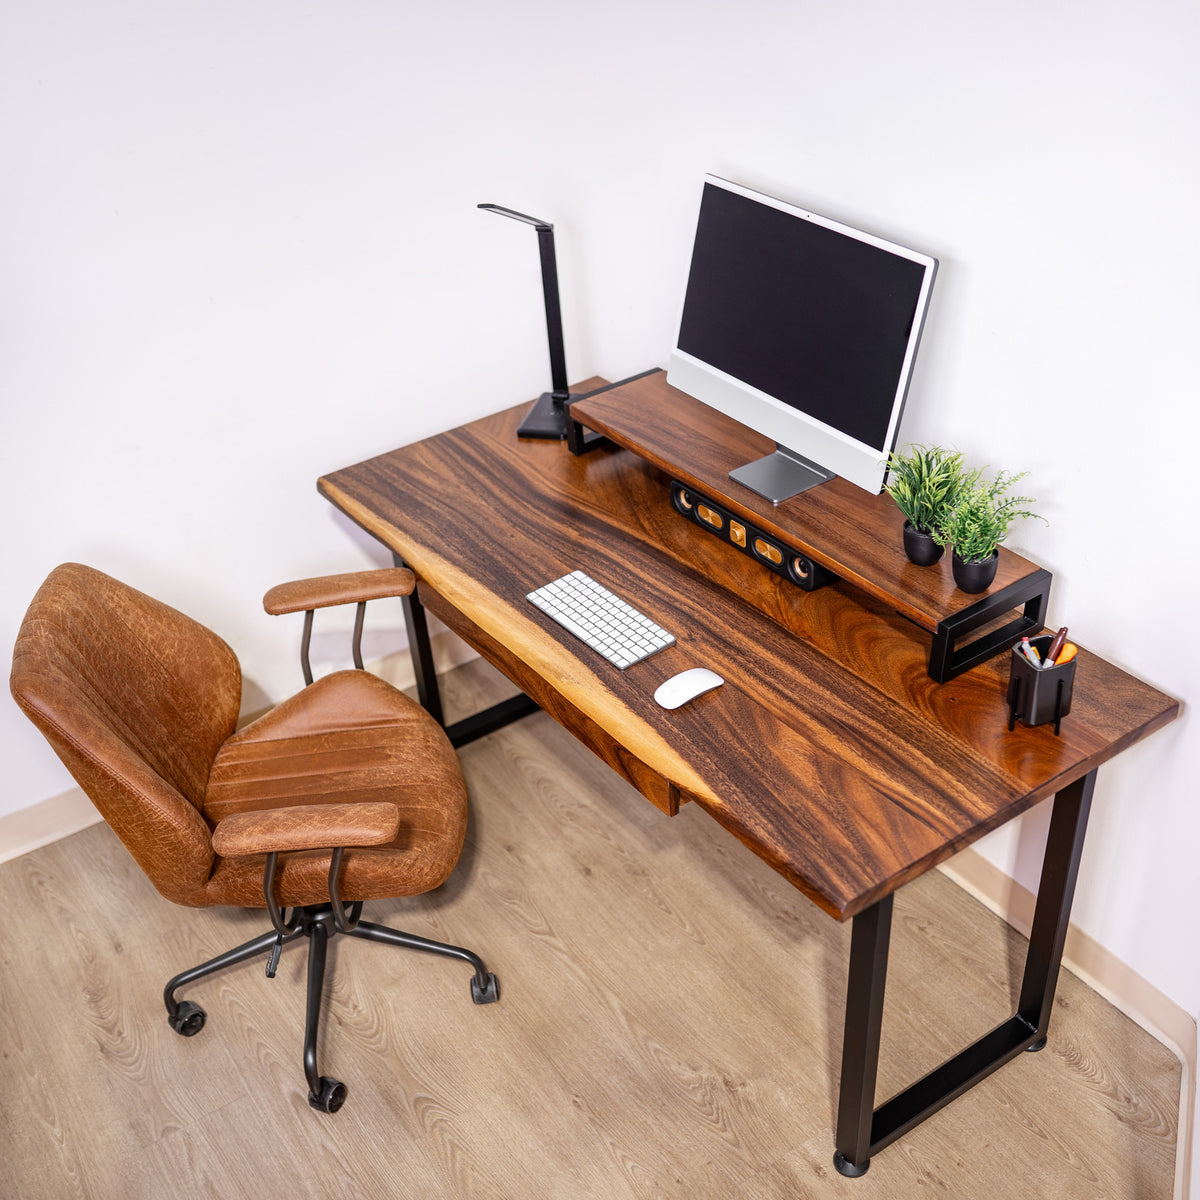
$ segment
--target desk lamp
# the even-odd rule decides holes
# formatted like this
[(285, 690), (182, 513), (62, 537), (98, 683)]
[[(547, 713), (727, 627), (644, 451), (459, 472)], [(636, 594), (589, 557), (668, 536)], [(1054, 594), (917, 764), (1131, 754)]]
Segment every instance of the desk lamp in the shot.
[(519, 437), (558, 440), (566, 438), (567, 414), (565, 405), (571, 398), (568, 388), (556, 266), (553, 228), (552, 224), (498, 205), (485, 203), (477, 207), (534, 226), (538, 236), (550, 357), (552, 391), (539, 395), (517, 431)]

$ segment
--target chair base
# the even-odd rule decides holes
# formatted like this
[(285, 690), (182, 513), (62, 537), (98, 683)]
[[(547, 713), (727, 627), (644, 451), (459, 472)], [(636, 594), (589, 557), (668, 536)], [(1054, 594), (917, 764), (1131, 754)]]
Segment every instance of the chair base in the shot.
[[(334, 1113), (343, 1105), (347, 1092), (345, 1083), (319, 1074), (316, 1061), (316, 1047), (322, 1001), (328, 940), (339, 932), (331, 904), (301, 907), (298, 921), (291, 931), (280, 935), (274, 929), (171, 978), (163, 991), (170, 1027), (183, 1036), (195, 1036), (204, 1026), (207, 1014), (195, 1002), (176, 1000), (175, 993), (181, 988), (215, 972), (275, 950), (303, 935), (309, 941), (306, 1018), (303, 1057), (304, 1070), (309, 1087), (308, 1103), (319, 1112)], [(364, 921), (344, 930), (350, 936), (459, 959), (472, 966), (471, 995), (476, 1005), (499, 1001), (498, 981), (478, 956), (468, 950)], [(272, 953), (267, 972), (271, 976), (278, 953)]]

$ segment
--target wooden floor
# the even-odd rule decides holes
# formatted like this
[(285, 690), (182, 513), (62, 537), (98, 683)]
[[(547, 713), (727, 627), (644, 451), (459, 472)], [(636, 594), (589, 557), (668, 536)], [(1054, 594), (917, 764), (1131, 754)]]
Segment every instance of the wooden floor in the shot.
[[(510, 1200), (647, 1197), (778, 1200), (800, 1197), (1167, 1200), (1172, 1190), (1181, 1066), (1171, 1053), (1072, 976), (1063, 974), (1046, 1051), (1021, 1057), (874, 1159), (865, 1178), (843, 1180), (830, 1164), (849, 931), (820, 913), (697, 809), (664, 818), (542, 714), (463, 750), (474, 806), (468, 849), (451, 883), (431, 897), (373, 905), (369, 919), (476, 949), (501, 979), (501, 1003), (476, 1008), (462, 964), (348, 939), (334, 941), (319, 1068), (349, 1085), (346, 1107), (333, 1117), (309, 1110), (301, 1065), (305, 948), (290, 946), (272, 982), (257, 961), (201, 982), (187, 994), (208, 1009), (207, 1027), (191, 1040), (170, 1031), (159, 995), (167, 977), (267, 928), (263, 913), (181, 910), (156, 895), (105, 826), (97, 826), (0, 866), (0, 1062), (0, 1197), (35, 1198), (305, 1197), (504, 1198)], [(1022, 940), (937, 871), (898, 894), (881, 1064), (880, 1095), (895, 1090), (1011, 1013), (1021, 965)], [(446, 694), (465, 705), (490, 682), (476, 664), (453, 672)]]

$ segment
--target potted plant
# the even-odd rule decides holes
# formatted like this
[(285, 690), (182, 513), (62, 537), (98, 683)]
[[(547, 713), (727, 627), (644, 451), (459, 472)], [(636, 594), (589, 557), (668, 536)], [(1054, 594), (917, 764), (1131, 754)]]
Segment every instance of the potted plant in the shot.
[(998, 547), (1007, 537), (1011, 523), (1018, 518), (1040, 517), (1023, 506), (1034, 502), (1032, 497), (1006, 494), (1026, 473), (1015, 474), (999, 471), (991, 483), (983, 483), (977, 470), (967, 477), (953, 505), (934, 531), (934, 538), (942, 547), (952, 546), (952, 568), (955, 581), (960, 589), (971, 594), (985, 591), (994, 579), (998, 563)]
[(962, 453), (945, 450), (938, 446), (910, 445), (904, 452), (889, 456), (889, 480), (885, 488), (905, 518), (904, 545), (908, 559), (918, 565), (932, 565), (942, 557), (944, 546), (935, 540), (934, 533), (953, 506), (965, 479)]

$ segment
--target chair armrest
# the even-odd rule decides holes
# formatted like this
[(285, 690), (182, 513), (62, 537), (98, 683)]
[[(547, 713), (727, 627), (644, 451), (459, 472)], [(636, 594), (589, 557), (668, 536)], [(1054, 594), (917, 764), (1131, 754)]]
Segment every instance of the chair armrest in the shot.
[(341, 847), (363, 847), (385, 844), (397, 838), (400, 824), (399, 808), (388, 802), (359, 802), (357, 803), (291, 806), (231, 814), (217, 823), (212, 835), (213, 850), (223, 857), (314, 849), (333, 849)]
[(349, 603), (362, 603), (375, 599), (400, 597), (411, 594), (415, 586), (415, 577), (410, 569), (394, 567), (332, 575), (289, 582), (272, 587), (264, 596), (263, 605), (266, 612), (273, 616)]

